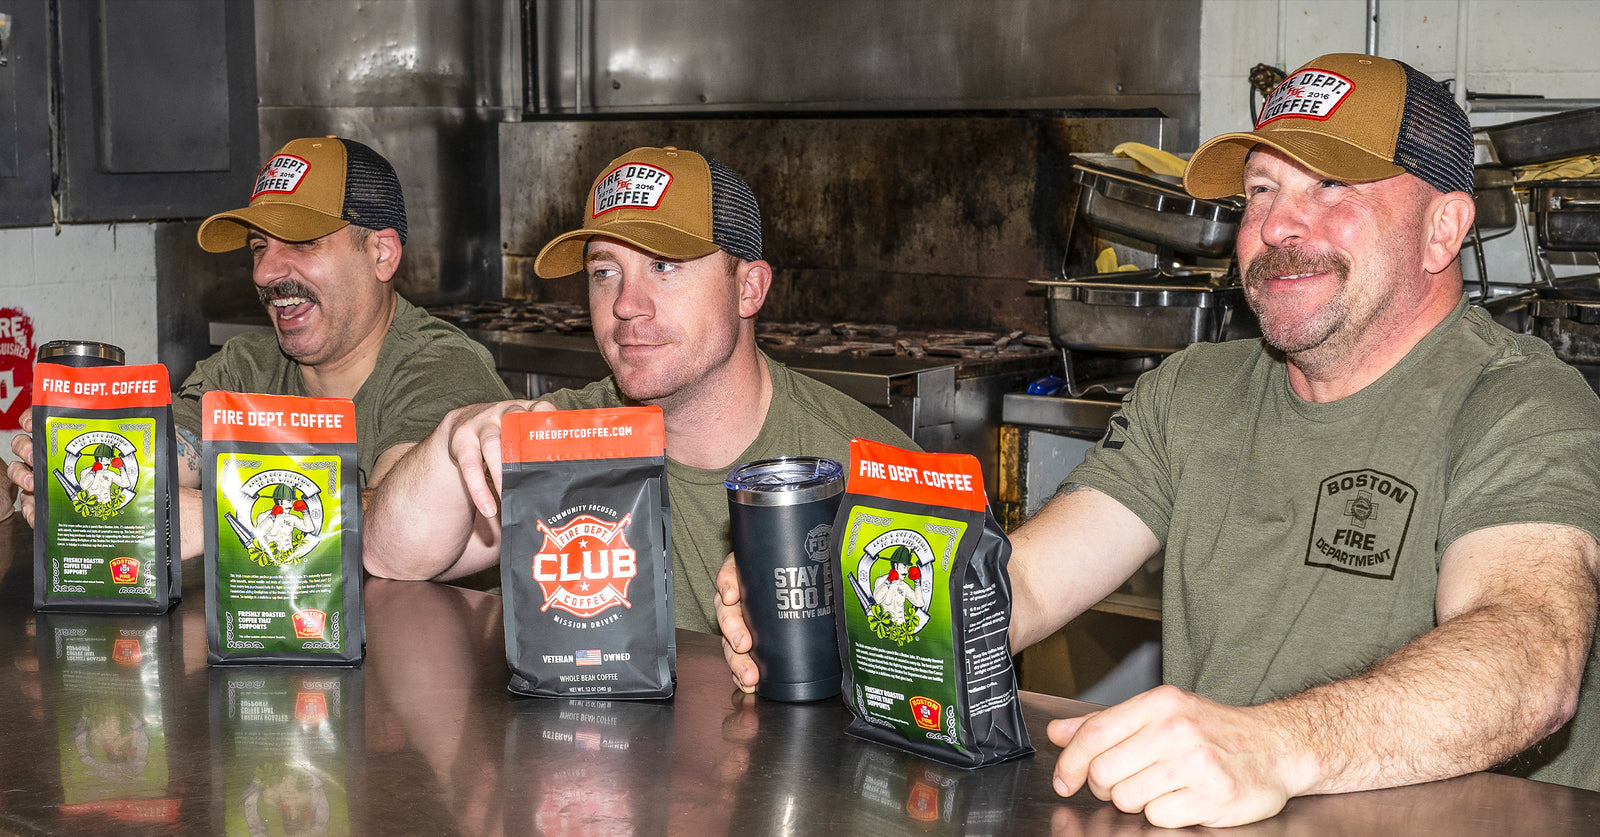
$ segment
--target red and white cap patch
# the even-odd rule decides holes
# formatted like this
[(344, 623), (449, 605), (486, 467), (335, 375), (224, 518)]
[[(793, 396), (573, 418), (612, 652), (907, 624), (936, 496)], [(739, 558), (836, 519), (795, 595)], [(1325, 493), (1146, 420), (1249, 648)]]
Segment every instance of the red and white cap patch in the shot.
[(597, 217), (613, 209), (630, 208), (657, 209), (672, 179), (672, 175), (666, 170), (644, 163), (623, 163), (596, 183), (593, 198), (593, 216)]
[(280, 154), (267, 163), (260, 171), (250, 200), (252, 200), (264, 193), (293, 193), (309, 170), (309, 163), (300, 157)]
[(1336, 73), (1307, 68), (1288, 78), (1274, 89), (1265, 102), (1256, 123), (1256, 129), (1278, 118), (1295, 117), (1322, 120), (1328, 119), (1355, 87), (1350, 80)]

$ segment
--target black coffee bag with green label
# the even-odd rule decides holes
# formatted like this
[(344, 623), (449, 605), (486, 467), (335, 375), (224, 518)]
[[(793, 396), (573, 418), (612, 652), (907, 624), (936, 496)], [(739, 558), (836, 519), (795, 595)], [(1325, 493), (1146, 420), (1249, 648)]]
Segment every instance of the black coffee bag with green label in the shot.
[(1021, 710), (1009, 646), (1011, 591), (1008, 573), (1010, 543), (988, 510), (979, 463), (970, 455), (917, 453), (858, 438), (852, 441), (849, 477), (832, 535), (844, 606), (836, 610), (845, 702), (855, 716), (846, 732), (959, 767), (978, 767), (1033, 752)]
[(276, 663), (350, 665), (362, 660), (365, 633), (361, 601), (361, 510), (357, 479), (355, 414), (350, 400), (245, 394), (213, 390), (202, 397), (202, 444), (201, 485), (204, 508), (208, 658), (211, 665)]
[(512, 672), (509, 689), (516, 693), (547, 697), (592, 696), (638, 698), (670, 697), (674, 691), (676, 655), (662, 412), (655, 406), (603, 409), (510, 413), (502, 421), (503, 480), (501, 565), (507, 662)]
[(177, 484), (169, 382), (164, 365), (79, 368), (43, 362), (35, 367), (33, 430), (35, 490), (34, 608), (41, 611), (163, 612), (180, 598), (181, 576), (177, 514), (171, 495)]

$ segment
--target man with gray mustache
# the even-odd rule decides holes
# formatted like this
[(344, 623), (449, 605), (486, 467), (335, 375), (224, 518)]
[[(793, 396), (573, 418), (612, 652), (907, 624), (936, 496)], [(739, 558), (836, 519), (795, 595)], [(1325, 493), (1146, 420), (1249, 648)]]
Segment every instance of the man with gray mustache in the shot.
[[(178, 439), (182, 553), (185, 558), (200, 555), (204, 547), (200, 491), (200, 398), (208, 390), (354, 399), (356, 413), (358, 482), (364, 489), (376, 486), (405, 451), (432, 432), (444, 415), (456, 407), (510, 397), (487, 351), (457, 328), (432, 317), (397, 294), (392, 284), (408, 229), (399, 179), (386, 159), (363, 143), (332, 136), (291, 140), (259, 171), (249, 206), (210, 217), (197, 233), (201, 247), (215, 253), (247, 246), (252, 254), (252, 277), (275, 333), (246, 333), (230, 339), (215, 355), (201, 361), (172, 399)], [(31, 440), (20, 434), (12, 444), (21, 461), (11, 464), (11, 479), (22, 487), (24, 515), (32, 522)]]
[(1088, 716), (1052, 722), (1049, 737), (1063, 748), (1054, 775), (1063, 796), (1084, 789), (1163, 826), (1242, 824), (1274, 815), (1290, 797), (1412, 784), (1493, 768), (1546, 781), (1600, 790), (1600, 669), (1593, 646), (1600, 562), (1600, 402), (1577, 371), (1560, 363), (1542, 341), (1504, 329), (1464, 297), (1459, 249), (1473, 222), (1473, 141), (1466, 117), (1443, 86), (1405, 64), (1368, 55), (1325, 55), (1298, 70), (1269, 96), (1253, 131), (1220, 135), (1200, 147), (1189, 162), (1184, 186), (1199, 198), (1243, 194), (1247, 204), (1236, 248), (1248, 297), (1266, 339), (1196, 346), (1141, 377), (1110, 430), (1046, 508), (1013, 535), (1014, 649), (1042, 639), (1099, 600), (1164, 547), (1163, 686)]
[[(1302, 66), (1270, 95), (1252, 131), (1224, 134), (1200, 146), (1187, 165), (1185, 187), (1198, 198), (1246, 197), (1236, 251), (1266, 339), (1190, 346), (1140, 378), (1106, 434), (1046, 506), (1012, 535), (1013, 651), (1043, 639), (1112, 592), (1163, 549), (1163, 685), (1098, 712), (1050, 723), (1049, 738), (1062, 749), (1053, 776), (1058, 794), (1089, 792), (1162, 827), (1239, 825), (1275, 815), (1291, 797), (1413, 784), (1489, 769), (1600, 791), (1600, 664), (1594, 644), (1600, 554), (1600, 398), (1540, 340), (1508, 331), (1465, 300), (1459, 250), (1473, 222), (1473, 141), (1468, 119), (1443, 85), (1399, 61), (1337, 53)], [(721, 574), (718, 619), (732, 652), (748, 649), (736, 574)], [(755, 685), (749, 658), (730, 652), (729, 664), (743, 687)]]

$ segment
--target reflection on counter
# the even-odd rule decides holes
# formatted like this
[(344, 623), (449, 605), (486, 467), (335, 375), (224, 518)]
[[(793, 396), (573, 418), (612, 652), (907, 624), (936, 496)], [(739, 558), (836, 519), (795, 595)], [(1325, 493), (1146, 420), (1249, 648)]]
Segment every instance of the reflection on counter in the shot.
[(62, 797), (61, 814), (72, 819), (99, 814), (118, 821), (176, 823), (182, 799), (170, 785), (168, 719), (174, 712), (168, 687), (177, 673), (173, 669), (181, 654), (168, 649), (174, 640), (171, 616), (103, 616), (68, 614), (37, 614), (38, 651), (46, 724), (54, 727), (60, 762)]
[(542, 699), (516, 700), (506, 732), (506, 821), (510, 834), (524, 831), (566, 837), (585, 835), (629, 835), (652, 829), (646, 824), (656, 819), (654, 794), (671, 767), (672, 705), (661, 701)]
[(1034, 766), (1035, 758), (1016, 759), (974, 771), (955, 768), (883, 747), (854, 749), (846, 767), (854, 792), (870, 804), (859, 809), (851, 833), (877, 834), (927, 831), (931, 833), (954, 833), (976, 837), (1013, 834), (1011, 811)]
[(252, 837), (267, 835), (339, 835), (351, 833), (350, 823), (362, 821), (354, 806), (360, 795), (360, 785), (351, 783), (363, 773), (359, 754), (363, 753), (363, 670), (259, 668), (210, 670), (210, 696), (213, 745), (220, 758), (214, 783), (222, 789), (224, 802), (219, 833)]

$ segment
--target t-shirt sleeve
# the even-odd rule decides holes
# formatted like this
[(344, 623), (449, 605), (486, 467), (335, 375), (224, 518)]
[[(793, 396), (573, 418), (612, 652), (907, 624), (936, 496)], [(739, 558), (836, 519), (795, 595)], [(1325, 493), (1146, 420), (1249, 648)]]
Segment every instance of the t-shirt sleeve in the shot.
[(379, 456), (395, 445), (420, 441), (433, 431), (448, 412), (462, 406), (508, 400), (511, 394), (498, 373), (475, 352), (463, 345), (430, 350), (402, 365), (390, 382), (378, 415), (380, 426), (374, 451)]
[[(245, 384), (246, 378), (261, 372), (248, 362), (259, 349), (250, 345), (249, 335), (241, 335), (231, 339), (215, 353), (197, 363), (194, 369), (173, 394), (172, 410), (175, 427), (188, 430), (197, 440), (201, 433), (201, 398), (207, 392), (218, 390), (249, 392), (259, 388)], [(269, 351), (277, 352), (275, 339)]]
[(1456, 427), (1448, 493), (1439, 528), (1438, 556), (1457, 538), (1477, 529), (1506, 524), (1532, 522), (1560, 524), (1579, 528), (1600, 539), (1600, 402), (1577, 371), (1552, 359), (1538, 359), (1488, 372), (1468, 402)]
[(1167, 409), (1183, 368), (1185, 356), (1181, 353), (1170, 357), (1155, 369), (1141, 375), (1110, 421), (1107, 432), (1086, 455), (1085, 460), (1068, 475), (1065, 482), (1083, 484), (1105, 493), (1138, 515), (1164, 545), (1171, 521), (1174, 491), (1170, 452), (1167, 446)]

